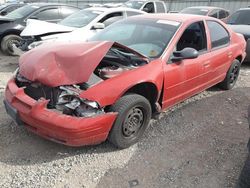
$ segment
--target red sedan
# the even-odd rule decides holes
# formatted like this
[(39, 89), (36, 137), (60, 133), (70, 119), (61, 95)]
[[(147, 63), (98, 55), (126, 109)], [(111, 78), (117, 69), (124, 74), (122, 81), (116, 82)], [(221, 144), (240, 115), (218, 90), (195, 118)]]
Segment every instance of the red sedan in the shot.
[(53, 141), (72, 146), (80, 146), (101, 143), (107, 139), (116, 146), (120, 148), (126, 148), (137, 142), (142, 136), (149, 123), (151, 116), (160, 112), (218, 83), (221, 88), (228, 90), (234, 87), (238, 77), (241, 63), (244, 59), (246, 44), (242, 35), (235, 33), (219, 20), (214, 18), (194, 15), (163, 14), (161, 15), (146, 15), (133, 17), (116, 23), (103, 30), (86, 43), (60, 43), (48, 45), (43, 45), (26, 53), (20, 58), (19, 67), (14, 76), (8, 83), (5, 93), (5, 106), (8, 113), (18, 124), (22, 124), (35, 133)]

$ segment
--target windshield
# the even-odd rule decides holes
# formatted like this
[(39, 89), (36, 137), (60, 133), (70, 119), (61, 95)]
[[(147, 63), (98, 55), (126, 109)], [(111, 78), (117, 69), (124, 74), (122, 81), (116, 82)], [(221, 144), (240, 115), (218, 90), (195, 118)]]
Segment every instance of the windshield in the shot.
[(136, 9), (140, 9), (145, 2), (141, 1), (128, 1), (124, 3), (125, 6), (131, 8)]
[(99, 15), (103, 13), (102, 11), (86, 10), (81, 10), (67, 17), (61, 21), (60, 20), (59, 24), (71, 27), (75, 27), (79, 28), (83, 27), (87, 25), (92, 21)]
[(185, 8), (187, 9), (182, 9), (184, 10), (180, 11), (180, 13), (187, 14), (204, 15), (207, 15), (209, 11), (210, 10), (203, 8), (205, 9), (199, 8)]
[(163, 52), (181, 23), (172, 21), (165, 20), (161, 20), (143, 19), (137, 20), (133, 19), (129, 20), (124, 20), (111, 25), (91, 38), (90, 41), (112, 41), (117, 42), (130, 48), (148, 57), (152, 58), (156, 58), (160, 56)]
[(0, 10), (1, 10), (7, 7), (9, 5), (7, 4), (2, 4), (4, 5), (0, 5)]
[(39, 8), (38, 6), (31, 5), (28, 5), (24, 6), (13, 11), (6, 15), (7, 18), (16, 19), (23, 18), (27, 16), (35, 10)]
[(244, 25), (250, 25), (250, 20), (249, 13), (250, 15), (250, 10), (242, 10), (238, 11), (232, 14), (228, 19), (227, 23), (229, 24)]

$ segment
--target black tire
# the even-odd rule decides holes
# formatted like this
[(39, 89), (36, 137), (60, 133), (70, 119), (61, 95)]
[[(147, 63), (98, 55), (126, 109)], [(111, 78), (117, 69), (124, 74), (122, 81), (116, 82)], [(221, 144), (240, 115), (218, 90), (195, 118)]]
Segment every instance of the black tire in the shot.
[(149, 122), (150, 121), (152, 112), (151, 111), (151, 106), (148, 100), (144, 97), (140, 95), (136, 94), (129, 94), (122, 97), (112, 106), (111, 107), (111, 111), (118, 112), (118, 115), (112, 128), (109, 134), (108, 140), (114, 145), (119, 148), (123, 149), (128, 147), (136, 143), (142, 136), (148, 126)]
[(219, 87), (225, 90), (229, 90), (232, 89), (237, 81), (240, 71), (240, 68), (241, 64), (236, 58), (231, 65), (227, 73), (225, 78), (219, 85)]
[(21, 37), (20, 37), (16, 35), (8, 35), (4, 37), (3, 38), (1, 42), (1, 48), (2, 52), (6, 54), (7, 55), (12, 55), (12, 56), (16, 55), (16, 53), (15, 55), (12, 48), (12, 44), (20, 45), (19, 44), (21, 40)]

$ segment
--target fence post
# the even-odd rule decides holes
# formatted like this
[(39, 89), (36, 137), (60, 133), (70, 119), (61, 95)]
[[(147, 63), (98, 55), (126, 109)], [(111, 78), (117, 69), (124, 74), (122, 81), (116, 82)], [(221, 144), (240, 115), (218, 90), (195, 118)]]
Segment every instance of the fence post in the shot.
[(208, 0), (208, 6), (211, 6), (211, 0)]

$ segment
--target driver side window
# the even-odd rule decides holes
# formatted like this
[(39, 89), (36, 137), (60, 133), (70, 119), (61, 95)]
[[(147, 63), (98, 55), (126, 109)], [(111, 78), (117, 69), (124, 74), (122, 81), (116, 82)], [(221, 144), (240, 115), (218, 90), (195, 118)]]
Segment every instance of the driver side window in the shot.
[(120, 20), (123, 19), (123, 12), (114, 12), (116, 13), (112, 13), (107, 15), (99, 21), (99, 22), (104, 24), (105, 26), (106, 27), (110, 25), (115, 22)]
[(146, 9), (147, 11), (147, 13), (154, 13), (155, 12), (154, 3), (150, 2), (148, 3), (144, 6), (145, 11)]
[(55, 7), (56, 8), (50, 8), (42, 10), (33, 16), (35, 17), (39, 20), (48, 21), (59, 21), (60, 18), (59, 13), (59, 9)]
[(205, 31), (205, 27), (203, 21), (199, 21), (192, 24), (188, 27), (186, 29), (179, 40), (176, 47), (176, 50), (179, 51), (183, 50), (185, 48), (190, 47), (188, 48), (193, 48), (199, 52), (202, 52), (207, 50), (207, 40)]
[(219, 11), (218, 10), (214, 10), (210, 12), (209, 16), (211, 17), (218, 18), (218, 15)]

